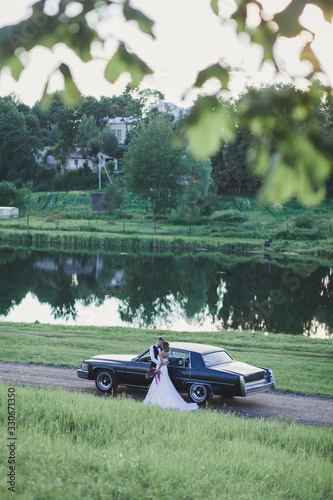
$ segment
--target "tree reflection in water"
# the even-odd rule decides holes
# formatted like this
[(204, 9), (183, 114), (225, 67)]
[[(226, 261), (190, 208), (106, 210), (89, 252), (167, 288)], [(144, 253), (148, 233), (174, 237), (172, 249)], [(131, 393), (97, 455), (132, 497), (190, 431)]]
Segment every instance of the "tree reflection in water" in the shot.
[[(110, 296), (119, 299), (119, 313), (123, 323), (143, 327), (153, 327), (165, 324), (172, 328), (175, 315), (181, 316), (186, 322), (210, 324), (210, 329), (236, 329), (301, 334), (312, 329), (324, 329), (329, 335), (333, 327), (333, 291), (332, 268), (312, 262), (297, 263), (286, 260), (282, 266), (268, 260), (250, 261), (241, 256), (209, 255), (172, 255), (131, 253), (124, 255), (117, 253), (87, 253), (1, 249), (0, 254), (0, 315), (4, 318), (30, 292), (36, 296), (41, 304), (46, 303), (50, 305), (54, 319), (78, 319), (77, 303), (86, 307), (103, 305)], [(110, 314), (110, 327), (113, 318)]]

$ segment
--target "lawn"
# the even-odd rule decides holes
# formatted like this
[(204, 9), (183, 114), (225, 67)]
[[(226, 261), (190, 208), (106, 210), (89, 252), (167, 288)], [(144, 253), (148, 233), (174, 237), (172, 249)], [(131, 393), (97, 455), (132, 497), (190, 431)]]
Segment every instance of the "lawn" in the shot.
[[(205, 409), (194, 412), (185, 412), (148, 406), (128, 398), (97, 397), (93, 395), (52, 389), (17, 387), (15, 391), (16, 424), (15, 441), (7, 435), (7, 412), (1, 412), (1, 441), (13, 443), (14, 463), (12, 473), (16, 497), (26, 500), (125, 499), (154, 499), (201, 500), (203, 496), (212, 499), (237, 499), (251, 500), (275, 498), (279, 499), (320, 500), (333, 498), (333, 468), (332, 464), (333, 436), (332, 429), (305, 426), (284, 419), (272, 421), (254, 418), (248, 419)], [(13, 498), (13, 492), (7, 490), (6, 475), (10, 472), (7, 458), (12, 456), (9, 448), (0, 454), (0, 496), (5, 500)], [(10, 385), (0, 384), (1, 401), (6, 402)]]
[(88, 327), (33, 324), (0, 323), (1, 327), (0, 348), (0, 361), (48, 364), (79, 367), (82, 360), (100, 353), (129, 354), (138, 354), (154, 342), (156, 337), (161, 334), (170, 341), (183, 341), (204, 343), (223, 347), (237, 360), (272, 369), (276, 378), (277, 390), (333, 397), (333, 356), (332, 341), (328, 339), (316, 339), (300, 336), (281, 334), (270, 334), (233, 331), (207, 332), (181, 332), (115, 327)]
[(147, 203), (139, 200), (128, 194), (122, 210), (111, 213), (92, 211), (91, 195), (97, 192), (57, 192), (55, 193), (33, 193), (29, 204), (19, 220), (0, 220), (1, 242), (27, 242), (37, 244), (51, 244), (79, 246), (120, 246), (131, 247), (194, 248), (265, 251), (264, 243), (269, 236), (273, 239), (269, 251), (278, 253), (295, 252), (303, 254), (332, 255), (333, 199), (324, 200), (317, 208), (306, 208), (293, 200), (283, 206), (273, 207), (261, 204), (255, 197), (227, 196), (219, 199), (212, 214), (199, 217), (184, 217), (175, 212), (160, 215), (157, 221), (153, 220), (152, 213), (148, 211)]

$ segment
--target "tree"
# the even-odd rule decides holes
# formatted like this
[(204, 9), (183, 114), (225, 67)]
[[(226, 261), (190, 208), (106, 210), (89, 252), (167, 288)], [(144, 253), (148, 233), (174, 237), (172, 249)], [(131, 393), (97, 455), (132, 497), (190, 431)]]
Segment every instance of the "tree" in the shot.
[[(316, 113), (324, 135), (326, 141), (330, 146), (333, 150), (333, 95), (326, 95), (322, 101), (318, 105)], [(332, 169), (327, 184), (327, 192), (329, 196), (333, 196), (333, 171)]]
[(182, 217), (200, 216), (202, 208), (208, 197), (212, 179), (210, 175), (212, 170), (211, 164), (211, 160), (200, 161), (194, 158), (187, 152), (183, 150), (182, 159), (182, 176), (183, 192), (179, 199), (178, 206), (178, 210)]
[(0, 99), (0, 182), (4, 180), (10, 181), (19, 186), (32, 179), (35, 166), (35, 159), (34, 154), (36, 154), (39, 143), (38, 137), (33, 134), (29, 129), (27, 123), (27, 118), (24, 113), (19, 111), (17, 104), (13, 98), (11, 96)]
[(151, 119), (147, 124), (143, 124), (137, 128), (128, 150), (124, 156), (124, 164), (125, 180), (127, 188), (144, 200), (150, 200), (155, 219), (157, 213), (170, 209), (176, 205), (177, 195), (181, 189), (181, 164), (179, 152), (173, 145), (173, 137), (174, 133), (170, 122), (166, 117), (159, 116), (155, 119)]
[(91, 139), (100, 135), (100, 131), (96, 123), (95, 118), (91, 115), (88, 116), (84, 114), (78, 126), (77, 131), (77, 143), (78, 147), (85, 148)]
[(253, 141), (250, 131), (245, 127), (238, 127), (234, 140), (223, 144), (221, 153), (213, 159), (215, 165), (213, 178), (219, 193), (232, 190), (237, 192), (246, 191), (257, 191), (259, 184), (259, 178), (256, 178), (252, 175), (248, 159), (248, 155)]
[(34, 104), (32, 111), (38, 119), (40, 126), (40, 134), (44, 147), (49, 146), (54, 146), (57, 142), (57, 135), (54, 133), (53, 128), (57, 122), (57, 118), (59, 110), (66, 108), (62, 100), (61, 95), (64, 93), (58, 91), (49, 95), (48, 99), (47, 104), (43, 101), (39, 101)]
[(122, 157), (123, 153), (123, 152), (119, 146), (118, 140), (117, 139), (114, 133), (109, 127), (105, 127), (102, 133), (103, 143), (103, 152), (109, 156), (116, 158)]
[(30, 195), (30, 191), (26, 188), (19, 188), (21, 189), (16, 188), (14, 184), (9, 182), (3, 181), (0, 184), (0, 201), (2, 206), (13, 206), (18, 208), (22, 208), (26, 206), (29, 200)]
[[(269, 201), (285, 200), (296, 193), (303, 200), (314, 202), (321, 200), (325, 193), (325, 183), (332, 171), (333, 157), (332, 147), (323, 138), (319, 130), (311, 124), (300, 128), (300, 133), (297, 137), (290, 122), (276, 118), (271, 122), (267, 117), (275, 110), (283, 114), (283, 108), (301, 124), (306, 125), (308, 117), (325, 93), (332, 95), (332, 84), (322, 88), (314, 87), (304, 96), (287, 94), (278, 100), (269, 95), (255, 106), (248, 104), (242, 115), (242, 124), (247, 126), (256, 137), (261, 156), (261, 174), (264, 178), (266, 187), (264, 193)], [(92, 45), (96, 42), (105, 43), (107, 39), (98, 32), (98, 23), (91, 23), (92, 18), (105, 22), (105, 16), (112, 16), (113, 10), (106, 7), (116, 2), (109, 0), (82, 0), (74, 2), (78, 8), (68, 15), (69, 0), (60, 0), (57, 12), (48, 13), (47, 0), (39, 0), (31, 7), (31, 15), (15, 25), (3, 27), (0, 31), (0, 68), (9, 67), (14, 78), (18, 79), (24, 67), (19, 56), (23, 51), (27, 53), (39, 44), (51, 49), (58, 43), (67, 44), (84, 63), (92, 59)], [(268, 13), (260, 0), (237, 0), (234, 11), (226, 18), (225, 10), (218, 0), (211, 0), (210, 5), (215, 15), (221, 18), (221, 30), (227, 22), (236, 24), (238, 36), (246, 37), (254, 44), (262, 47), (262, 61), (274, 64), (277, 77), (286, 74), (285, 61), (276, 55), (276, 45), (281, 37), (292, 39), (298, 37), (303, 46), (301, 59), (310, 63), (307, 76), (309, 85), (320, 71), (325, 76), (327, 81), (331, 81), (329, 71), (313, 45), (315, 29), (307, 24), (302, 15), (305, 9), (314, 4), (321, 9), (323, 18), (330, 23), (333, 13), (332, 0), (293, 0), (279, 12)], [(235, 127), (219, 101), (220, 92), (228, 89), (229, 77), (234, 68), (223, 61), (218, 61), (199, 72), (193, 87), (201, 90), (210, 78), (218, 82), (220, 88), (212, 94), (198, 99), (185, 124), (186, 136), (192, 153), (200, 158), (216, 155), (222, 139), (231, 139), (235, 134)], [(130, 73), (133, 87), (138, 85), (146, 75), (153, 74), (149, 66), (119, 40), (118, 49), (105, 66), (105, 78), (113, 84), (122, 73)], [(124, 0), (122, 7), (124, 18), (129, 22), (136, 22), (140, 31), (153, 38), (153, 21), (142, 12), (134, 7), (131, 0)], [(80, 93), (72, 77), (72, 68), (60, 60), (57, 66), (64, 78), (65, 91), (62, 97), (69, 103), (79, 102)], [(280, 133), (275, 136), (275, 157), (270, 157), (266, 134), (262, 134), (262, 130), (276, 130), (278, 125)], [(255, 27), (250, 16), (255, 9), (257, 21)], [(49, 84), (45, 81), (45, 96)]]
[(80, 116), (75, 108), (63, 107), (56, 112), (56, 121), (52, 129), (52, 133), (56, 135), (57, 141), (53, 152), (58, 159), (62, 167), (63, 168), (76, 146), (76, 141), (80, 120)]
[(116, 209), (120, 209), (123, 201), (123, 197), (121, 192), (118, 188), (117, 184), (114, 181), (112, 185), (108, 183), (106, 187), (103, 192), (102, 196), (99, 202), (99, 204), (102, 208), (108, 212), (112, 212)]

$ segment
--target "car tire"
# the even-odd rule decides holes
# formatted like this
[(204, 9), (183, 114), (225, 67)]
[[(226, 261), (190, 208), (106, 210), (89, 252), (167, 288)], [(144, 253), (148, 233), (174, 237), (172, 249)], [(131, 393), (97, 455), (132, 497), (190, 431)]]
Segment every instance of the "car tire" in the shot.
[(188, 390), (188, 394), (191, 401), (196, 403), (199, 405), (203, 405), (208, 401), (209, 401), (211, 397), (211, 393), (210, 389), (206, 386), (200, 383), (194, 383), (189, 386)]
[(103, 393), (110, 393), (113, 392), (111, 391), (116, 389), (117, 385), (116, 378), (113, 372), (110, 371), (105, 369), (101, 369), (96, 372), (95, 379), (95, 383), (98, 390)]

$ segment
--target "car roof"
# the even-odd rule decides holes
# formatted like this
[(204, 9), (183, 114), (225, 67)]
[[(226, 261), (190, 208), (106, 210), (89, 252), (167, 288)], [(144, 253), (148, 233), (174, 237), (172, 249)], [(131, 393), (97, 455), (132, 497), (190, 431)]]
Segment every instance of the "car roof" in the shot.
[(218, 351), (223, 349), (218, 347), (209, 345), (196, 343), (182, 342), (170, 342), (170, 347), (172, 348), (201, 353), (201, 354), (209, 352)]

